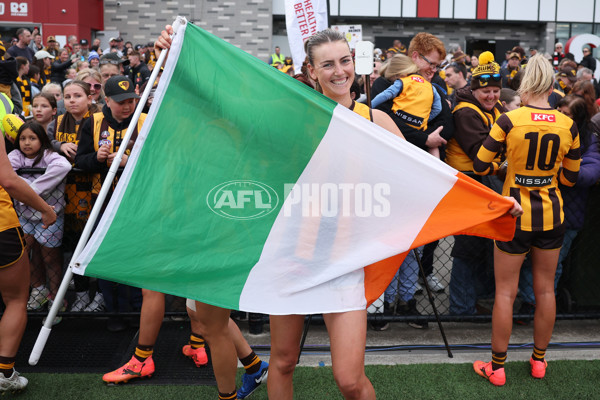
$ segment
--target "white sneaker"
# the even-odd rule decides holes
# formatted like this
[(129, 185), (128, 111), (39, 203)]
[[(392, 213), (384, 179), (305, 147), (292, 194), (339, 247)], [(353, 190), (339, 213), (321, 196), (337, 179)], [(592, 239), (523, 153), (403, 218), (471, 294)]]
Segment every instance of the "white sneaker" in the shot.
[(78, 312), (84, 311), (85, 307), (90, 303), (90, 299), (89, 294), (86, 290), (85, 292), (78, 292), (76, 293), (76, 297), (71, 308), (71, 311)]
[(105, 307), (104, 299), (102, 293), (98, 292), (95, 296), (93, 300), (82, 310), (85, 312), (99, 312), (104, 311)]
[[(62, 321), (62, 317), (58, 315), (54, 318), (52, 324), (54, 326), (58, 324)], [(67, 301), (63, 299), (63, 304), (61, 308), (60, 307), (59, 312), (63, 312), (66, 311), (67, 307)], [(50, 310), (51, 309), (54, 302), (54, 300), (49, 298), (48, 303), (48, 310)], [(45, 316), (41, 324), (45, 324), (46, 320)]]
[(439, 293), (439, 292), (443, 292), (445, 290), (445, 286), (437, 279), (437, 277), (432, 274), (430, 274), (430, 275), (426, 277), (427, 284), (431, 291)]
[(19, 376), (21, 375), (14, 369), (12, 375), (8, 378), (5, 377), (3, 373), (0, 373), (0, 392), (11, 391), (18, 391), (23, 389), (28, 385), (28, 381), (25, 377)]
[(36, 288), (32, 288), (28, 301), (27, 306), (27, 310), (34, 311), (41, 310), (48, 300), (49, 290), (45, 287), (40, 290)]

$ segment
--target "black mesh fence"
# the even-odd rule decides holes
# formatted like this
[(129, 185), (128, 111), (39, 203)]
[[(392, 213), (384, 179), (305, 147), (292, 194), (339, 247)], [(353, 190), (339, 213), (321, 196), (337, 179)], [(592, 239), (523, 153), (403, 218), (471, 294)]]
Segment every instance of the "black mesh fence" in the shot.
[[(490, 320), (494, 297), (493, 240), (467, 236), (446, 237), (409, 253), (387, 290), (369, 309), (369, 320), (374, 329), (380, 329), (389, 321), (407, 322), (415, 328), (422, 328), (435, 319), (433, 305), (443, 320), (461, 321)], [(86, 222), (100, 187), (98, 175), (72, 170), (66, 181), (63, 221), (50, 230), (43, 230), (30, 211), (20, 216), (27, 238), (31, 269), (31, 292), (27, 307), (31, 315), (46, 315)], [(557, 304), (558, 318), (577, 318), (598, 317), (600, 310), (600, 269), (598, 258), (594, 254), (598, 234), (596, 228), (600, 219), (600, 186), (595, 185), (587, 193), (587, 202), (564, 200), (565, 215), (585, 215), (581, 229), (568, 229), (559, 265), (560, 275), (557, 281)], [(88, 315), (102, 317), (118, 314), (136, 315), (140, 311), (142, 298), (140, 289), (120, 284), (75, 275), (70, 284), (60, 316)], [(527, 324), (535, 309), (530, 264), (527, 258), (522, 269), (518, 297), (515, 303), (516, 322)], [(186, 316), (184, 299), (167, 296), (167, 314), (177, 318)], [(254, 333), (260, 333), (267, 316), (237, 312), (233, 315), (240, 319), (248, 319), (252, 324)], [(20, 173), (43, 173), (43, 170), (27, 170)], [(427, 287), (431, 292), (431, 298), (427, 295)]]

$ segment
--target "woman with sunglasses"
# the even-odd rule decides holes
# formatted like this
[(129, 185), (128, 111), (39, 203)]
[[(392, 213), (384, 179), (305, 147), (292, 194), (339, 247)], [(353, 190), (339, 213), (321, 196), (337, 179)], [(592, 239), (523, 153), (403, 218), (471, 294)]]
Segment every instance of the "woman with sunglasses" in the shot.
[(545, 353), (552, 334), (556, 313), (554, 283), (559, 255), (565, 233), (563, 202), (558, 185), (572, 186), (576, 183), (580, 166), (580, 141), (577, 126), (573, 120), (550, 107), (548, 97), (553, 89), (554, 71), (550, 62), (540, 55), (533, 56), (525, 69), (519, 91), (524, 106), (500, 116), (479, 150), (473, 165), (475, 172), (482, 175), (497, 173), (500, 164), (495, 161), (496, 154), (506, 145), (507, 169), (502, 194), (514, 196), (521, 204), (524, 212), (518, 219), (514, 238), (507, 242), (495, 241), (494, 256), (494, 269), (496, 289), (492, 320), (492, 362), (476, 361), (473, 365), (475, 372), (497, 386), (505, 385), (506, 380), (504, 368), (513, 320), (513, 306), (517, 292), (521, 267), (527, 253), (531, 252), (534, 292), (536, 303), (534, 318), (534, 349), (530, 359), (531, 375), (539, 379), (545, 376), (547, 365)]
[[(478, 66), (474, 69), (470, 85), (456, 91), (456, 105), (454, 109), (454, 121), (455, 133), (453, 138), (449, 140), (446, 151), (446, 162), (453, 167), (489, 187), (501, 192), (502, 182), (495, 177), (479, 177), (473, 173), (473, 162), (483, 142), (487, 137), (493, 124), (505, 110), (499, 102), (501, 87), (500, 67), (494, 60), (492, 53), (484, 51), (478, 59)], [(455, 315), (473, 315), (477, 313), (476, 305), (478, 296), (476, 288), (491, 286), (486, 284), (490, 279), (493, 261), (492, 252), (493, 245), (491, 239), (457, 234), (452, 251), (453, 261), (449, 288), (450, 300), (450, 312)]]
[(589, 45), (587, 45), (582, 48), (583, 57), (579, 64), (581, 66), (585, 68), (589, 68), (592, 72), (595, 72), (596, 68), (596, 59), (593, 57), (591, 49)]
[(90, 85), (90, 92), (93, 105), (94, 104), (102, 105), (106, 103), (105, 102), (103, 88), (101, 83), (102, 79), (100, 74), (96, 69), (87, 68), (78, 72), (75, 80), (80, 80), (85, 82)]

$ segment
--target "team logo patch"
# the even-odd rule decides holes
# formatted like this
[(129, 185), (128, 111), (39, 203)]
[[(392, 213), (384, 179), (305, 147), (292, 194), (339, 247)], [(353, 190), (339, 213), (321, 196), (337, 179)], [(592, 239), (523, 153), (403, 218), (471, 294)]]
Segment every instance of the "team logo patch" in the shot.
[(532, 121), (552, 122), (552, 123), (556, 122), (556, 117), (554, 114), (538, 113), (531, 113), (531, 117)]
[(424, 79), (422, 77), (418, 76), (411, 76), (411, 78), (412, 80), (420, 83), (424, 83)]
[(125, 80), (118, 83), (118, 86), (122, 88), (123, 90), (127, 91), (129, 88), (129, 82)]

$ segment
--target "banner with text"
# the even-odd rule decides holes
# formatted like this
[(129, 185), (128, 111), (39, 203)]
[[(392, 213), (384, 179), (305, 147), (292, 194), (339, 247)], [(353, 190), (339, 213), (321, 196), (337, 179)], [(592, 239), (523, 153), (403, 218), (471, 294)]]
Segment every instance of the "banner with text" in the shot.
[(357, 42), (362, 41), (362, 25), (332, 25), (331, 29), (337, 30), (344, 34), (345, 37), (348, 42), (351, 49), (355, 48)]
[(288, 39), (292, 57), (295, 68), (295, 72), (299, 73), (303, 62), (305, 58), (304, 45), (304, 41), (315, 33), (328, 27), (327, 14), (327, 0), (286, 0), (285, 4), (286, 8), (286, 23)]

